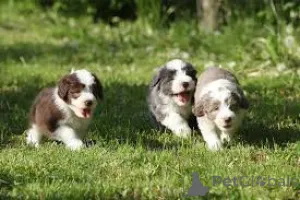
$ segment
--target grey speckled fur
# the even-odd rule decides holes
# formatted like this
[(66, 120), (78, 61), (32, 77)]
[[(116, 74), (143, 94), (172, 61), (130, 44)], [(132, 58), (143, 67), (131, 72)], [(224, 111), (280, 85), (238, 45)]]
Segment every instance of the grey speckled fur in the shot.
[[(166, 66), (162, 66), (157, 73), (153, 78), (149, 86), (147, 101), (151, 119), (156, 128), (163, 131), (167, 129), (161, 122), (165, 119), (166, 115), (162, 111), (165, 107), (169, 105), (169, 101), (171, 101), (167, 99), (172, 93), (170, 81), (173, 77), (171, 73), (173, 71), (168, 70)], [(191, 107), (193, 102), (193, 98), (192, 101), (186, 108), (187, 109), (182, 112), (182, 116), (188, 121), (189, 125), (192, 129), (197, 129), (197, 124), (195, 116), (192, 114)], [(187, 65), (185, 67), (192, 72), (192, 79), (196, 81), (196, 72), (192, 65), (188, 63), (184, 63)]]
[(197, 118), (198, 125), (204, 140), (205, 140), (209, 149), (214, 150), (221, 150), (225, 141), (230, 142), (232, 135), (237, 132), (249, 106), (248, 100), (246, 99), (237, 79), (231, 72), (215, 67), (210, 67), (203, 72), (198, 79), (198, 81), (194, 97), (195, 101), (193, 109), (193, 113)]
[(196, 95), (200, 94), (203, 88), (208, 84), (216, 80), (221, 79), (225, 79), (230, 81), (239, 85), (239, 83), (236, 77), (231, 73), (230, 72), (223, 69), (221, 69), (217, 67), (209, 67), (199, 76), (197, 84), (197, 94)]

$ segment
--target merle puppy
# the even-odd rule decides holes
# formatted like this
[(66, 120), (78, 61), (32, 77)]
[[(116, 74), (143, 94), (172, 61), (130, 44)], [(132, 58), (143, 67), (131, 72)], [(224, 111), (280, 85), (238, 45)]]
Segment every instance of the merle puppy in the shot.
[(222, 149), (224, 141), (229, 142), (233, 134), (237, 131), (240, 126), (249, 104), (244, 94), (236, 77), (229, 71), (216, 67), (210, 67), (203, 72), (198, 79), (198, 81), (195, 93), (195, 102), (193, 112), (197, 118), (198, 126), (201, 131), (202, 135), (210, 150), (217, 150)]
[(192, 65), (179, 59), (175, 59), (170, 61), (164, 66), (160, 68), (158, 73), (154, 77), (149, 87), (149, 93), (147, 99), (148, 104), (151, 115), (154, 122), (158, 129), (163, 129), (167, 128), (172, 131), (176, 135), (183, 138), (187, 137), (191, 135), (191, 128), (196, 128), (196, 120), (192, 113), (193, 96), (196, 84), (196, 71)]
[(72, 71), (70, 74), (66, 75), (59, 81), (57, 86), (52, 88), (47, 88), (41, 91), (33, 103), (30, 113), (30, 128), (27, 132), (27, 144), (37, 147), (44, 136), (58, 141), (62, 141), (70, 150), (77, 150), (84, 147), (83, 138), (85, 136), (86, 130), (91, 119), (98, 100), (103, 99), (102, 85), (95, 75), (86, 70), (80, 70)]

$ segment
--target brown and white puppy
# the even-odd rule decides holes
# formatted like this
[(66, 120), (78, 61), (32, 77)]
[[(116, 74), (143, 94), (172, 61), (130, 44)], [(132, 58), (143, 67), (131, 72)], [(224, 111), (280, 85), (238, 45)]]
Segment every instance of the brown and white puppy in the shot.
[(30, 113), (30, 128), (27, 132), (27, 144), (38, 147), (44, 135), (55, 140), (62, 141), (70, 150), (77, 150), (85, 146), (82, 140), (85, 135), (88, 125), (91, 119), (98, 100), (103, 100), (103, 91), (101, 83), (95, 75), (84, 69), (80, 70), (72, 71), (70, 74), (66, 75), (59, 81), (57, 86), (53, 88), (47, 88), (41, 91), (33, 103)]
[(222, 148), (224, 141), (229, 142), (232, 136), (239, 128), (245, 113), (249, 106), (247, 99), (246, 99), (237, 79), (231, 72), (215, 67), (210, 67), (202, 73), (198, 79), (198, 81), (194, 97), (195, 101), (193, 112), (197, 118), (198, 126), (201, 131), (203, 137), (207, 144), (209, 149), (214, 150), (218, 150)]

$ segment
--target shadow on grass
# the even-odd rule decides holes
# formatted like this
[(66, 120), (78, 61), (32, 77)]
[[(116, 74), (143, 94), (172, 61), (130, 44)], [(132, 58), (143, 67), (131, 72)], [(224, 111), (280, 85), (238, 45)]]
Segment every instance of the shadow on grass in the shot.
[[(122, 144), (126, 143), (133, 146), (141, 145), (145, 148), (152, 150), (158, 150), (178, 147), (178, 142), (167, 141), (163, 143), (157, 140), (157, 131), (154, 131), (148, 113), (146, 102), (147, 85), (130, 85), (122, 83), (113, 83), (109, 85), (104, 85), (105, 99), (97, 108), (93, 122), (90, 127), (91, 137), (96, 140), (101, 140), (105, 142), (114, 142), (118, 144)], [(295, 124), (299, 117), (300, 104), (285, 97), (290, 94), (279, 94), (275, 88), (265, 88), (259, 84), (247, 85), (246, 89), (250, 94), (251, 109), (247, 119), (245, 121), (242, 131), (243, 133), (241, 138), (244, 143), (257, 146), (266, 146), (270, 148), (276, 144), (283, 147), (288, 143), (292, 143), (300, 140), (299, 130), (296, 129)], [(2, 147), (9, 145), (15, 145), (12, 141), (15, 136), (23, 134), (28, 126), (28, 112), (33, 100), (44, 84), (40, 77), (36, 77), (27, 82), (19, 81), (15, 90), (5, 90), (1, 91), (0, 100), (0, 132)], [(49, 86), (54, 85), (55, 81), (49, 84)], [(288, 92), (293, 94), (293, 89)]]
[(0, 114), (1, 112), (0, 119), (0, 129), (1, 143), (2, 145), (9, 144), (13, 137), (17, 135), (21, 135), (28, 126), (28, 113), (31, 104), (36, 93), (39, 89), (39, 85), (42, 81), (39, 77), (35, 77), (30, 81), (25, 82), (19, 81), (18, 82), (19, 87), (15, 85), (7, 85), (6, 90), (4, 87), (0, 92)]
[(9, 192), (13, 189), (14, 183), (13, 177), (7, 173), (3, 172), (0, 172), (0, 199), (10, 199)]
[[(139, 44), (132, 49), (132, 45), (122, 41), (110, 40), (102, 40), (98, 38), (87, 37), (84, 39), (66, 35), (65, 37), (65, 41), (60, 41), (59, 44), (36, 42), (31, 42), (25, 43), (21, 42), (12, 44), (2, 44), (2, 48), (0, 48), (0, 63), (4, 63), (8, 61), (26, 62), (35, 61), (39, 61), (56, 63), (60, 64), (81, 63), (86, 63), (98, 61), (103, 65), (110, 65), (115, 62), (125, 63), (129, 64), (133, 62), (134, 57), (131, 53), (139, 48), (144, 48), (143, 44)], [(129, 51), (123, 51), (126, 47)]]
[(244, 120), (245, 127), (243, 127), (241, 138), (244, 143), (261, 147), (273, 148), (275, 144), (281, 147), (286, 147), (287, 144), (296, 142), (300, 140), (300, 131), (295, 126), (299, 120), (300, 105), (296, 99), (294, 99), (296, 92), (293, 88), (287, 88), (290, 86), (282, 87), (273, 87), (267, 88), (261, 84), (253, 84), (246, 87), (251, 95), (250, 100), (251, 104), (249, 116)]
[[(121, 144), (127, 143), (134, 146), (141, 145), (145, 148), (153, 150), (172, 148), (176, 144), (170, 143), (167, 145), (160, 142), (155, 138), (156, 131), (154, 131), (152, 125), (148, 116), (148, 112), (146, 102), (147, 85), (127, 85), (119, 83), (115, 83), (108, 86), (104, 86), (104, 101), (99, 103), (94, 116), (93, 121), (89, 129), (91, 133), (89, 136), (96, 140), (101, 140), (105, 142), (115, 142)], [(1, 91), (0, 100), (0, 112), (3, 113), (0, 117), (0, 135), (2, 147), (7, 146), (14, 145), (14, 138), (23, 134), (28, 127), (28, 114), (31, 105), (35, 97), (41, 89), (42, 85), (46, 85), (38, 76), (29, 81), (25, 82), (20, 81), (15, 89)], [(48, 86), (54, 86), (56, 82), (51, 82)]]
[(55, 45), (43, 43), (44, 44), (38, 43), (16, 43), (18, 44), (11, 45), (7, 45), (0, 49), (1, 61), (2, 62), (9, 60), (19, 61), (22, 59), (26, 61), (34, 60), (35, 59), (40, 58), (43, 56), (51, 57), (52, 56), (60, 56), (60, 58), (64, 61), (71, 61), (74, 56), (77, 52), (78, 54), (78, 49), (73, 45), (69, 44), (61, 45)]

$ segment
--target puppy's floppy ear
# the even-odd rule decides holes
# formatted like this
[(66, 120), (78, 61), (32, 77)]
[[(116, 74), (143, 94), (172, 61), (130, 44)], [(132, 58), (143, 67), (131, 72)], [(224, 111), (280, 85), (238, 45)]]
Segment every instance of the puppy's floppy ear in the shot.
[(67, 75), (60, 79), (60, 81), (58, 83), (58, 93), (59, 97), (65, 101), (69, 100), (68, 99), (67, 96), (68, 98), (68, 92), (70, 89), (72, 83), (70, 79), (70, 75)]
[(193, 114), (197, 117), (200, 117), (204, 116), (204, 106), (202, 101), (198, 102), (197, 104), (193, 105), (192, 110)]
[(195, 102), (192, 108), (192, 112), (193, 112), (195, 116), (200, 117), (204, 116), (205, 112), (204, 111), (204, 104), (206, 97), (206, 95), (204, 95), (199, 101)]
[(197, 82), (197, 70), (196, 69), (191, 63), (187, 63), (187, 67), (188, 71), (187, 69), (187, 74), (193, 78), (193, 80)]
[(92, 75), (94, 78), (95, 83), (93, 84), (92, 89), (93, 93), (97, 99), (102, 100), (103, 100), (104, 96), (103, 95), (103, 87), (101, 83), (95, 74), (92, 74)]
[(243, 89), (238, 88), (238, 91), (240, 100), (239, 104), (240, 102), (240, 107), (244, 109), (248, 109), (249, 107), (249, 103), (246, 97), (245, 96), (243, 91), (241, 90)]
[(166, 69), (165, 66), (161, 68), (160, 68), (158, 72), (154, 77), (152, 80), (151, 85), (150, 83), (150, 87), (155, 87), (158, 83), (159, 85), (159, 83), (165, 74)]
[(240, 104), (241, 108), (248, 109), (250, 105), (249, 106), (249, 102), (244, 95), (241, 97), (241, 103)]
[(194, 103), (194, 105), (192, 109), (192, 113), (193, 112), (195, 116), (200, 117), (204, 116), (205, 114), (205, 108), (204, 110), (206, 102), (210, 101), (210, 97), (209, 94), (204, 94), (198, 101)]

